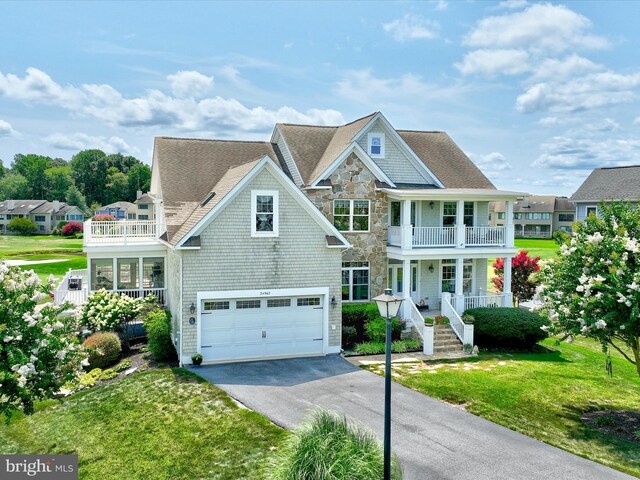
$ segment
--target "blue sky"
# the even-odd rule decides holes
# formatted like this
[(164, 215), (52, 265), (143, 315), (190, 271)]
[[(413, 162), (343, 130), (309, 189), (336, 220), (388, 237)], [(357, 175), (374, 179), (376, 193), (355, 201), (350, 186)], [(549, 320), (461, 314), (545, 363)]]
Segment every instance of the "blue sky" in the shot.
[(640, 163), (640, 28), (640, 2), (596, 2), (540, 3), (512, 0), (504, 2), (437, 1), (429, 2), (208, 3), (166, 2), (0, 3), (0, 157), (8, 167), (15, 153), (37, 153), (67, 158), (82, 148), (100, 148), (108, 152), (123, 151), (150, 163), (154, 135), (214, 138), (268, 139), (275, 122), (338, 124), (380, 110), (397, 129), (445, 130), (499, 187), (538, 193), (571, 195), (593, 167)]

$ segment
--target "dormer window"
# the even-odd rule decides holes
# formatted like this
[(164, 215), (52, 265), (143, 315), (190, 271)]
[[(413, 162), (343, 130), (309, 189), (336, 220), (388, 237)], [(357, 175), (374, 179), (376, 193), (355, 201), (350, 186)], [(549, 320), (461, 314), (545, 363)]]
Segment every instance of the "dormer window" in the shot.
[(371, 157), (384, 158), (384, 134), (380, 133), (369, 133), (368, 136), (368, 152)]

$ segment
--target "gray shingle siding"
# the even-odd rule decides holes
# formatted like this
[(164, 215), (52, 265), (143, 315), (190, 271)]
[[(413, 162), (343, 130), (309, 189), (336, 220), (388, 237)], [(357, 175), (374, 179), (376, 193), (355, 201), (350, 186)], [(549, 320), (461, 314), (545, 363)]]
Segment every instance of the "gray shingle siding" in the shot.
[[(329, 308), (329, 347), (340, 347), (341, 340), (341, 250), (326, 248), (325, 232), (277, 181), (270, 172), (263, 170), (227, 205), (200, 235), (202, 244), (201, 250), (183, 251), (183, 282), (182, 327), (183, 359), (197, 352), (197, 325), (188, 325), (189, 306), (197, 301), (197, 291), (249, 290), (316, 287), (329, 287), (329, 297), (335, 296), (338, 305)], [(279, 237), (251, 238), (251, 191), (255, 189), (279, 191)]]

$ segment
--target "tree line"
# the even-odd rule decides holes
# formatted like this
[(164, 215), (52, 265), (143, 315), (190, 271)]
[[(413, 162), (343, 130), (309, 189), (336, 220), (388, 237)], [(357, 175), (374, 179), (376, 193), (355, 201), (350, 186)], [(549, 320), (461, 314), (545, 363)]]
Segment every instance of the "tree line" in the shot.
[(99, 149), (81, 151), (71, 157), (71, 161), (34, 154), (16, 154), (9, 168), (5, 168), (0, 160), (0, 201), (11, 199), (60, 200), (79, 207), (88, 213), (100, 206), (119, 201), (135, 202), (137, 190), (148, 191), (150, 186), (151, 172), (149, 167), (133, 156), (126, 156), (119, 153), (107, 155)]

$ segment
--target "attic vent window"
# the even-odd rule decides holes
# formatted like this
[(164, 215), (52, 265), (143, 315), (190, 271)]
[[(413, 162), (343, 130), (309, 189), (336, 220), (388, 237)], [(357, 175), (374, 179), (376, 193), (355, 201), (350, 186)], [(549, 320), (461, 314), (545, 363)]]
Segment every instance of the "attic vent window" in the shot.
[(215, 195), (215, 192), (210, 192), (200, 204), (201, 207), (203, 207), (213, 199)]
[(380, 133), (369, 133), (368, 136), (368, 152), (371, 157), (378, 158), (384, 158), (384, 146), (385, 148), (384, 134)]

